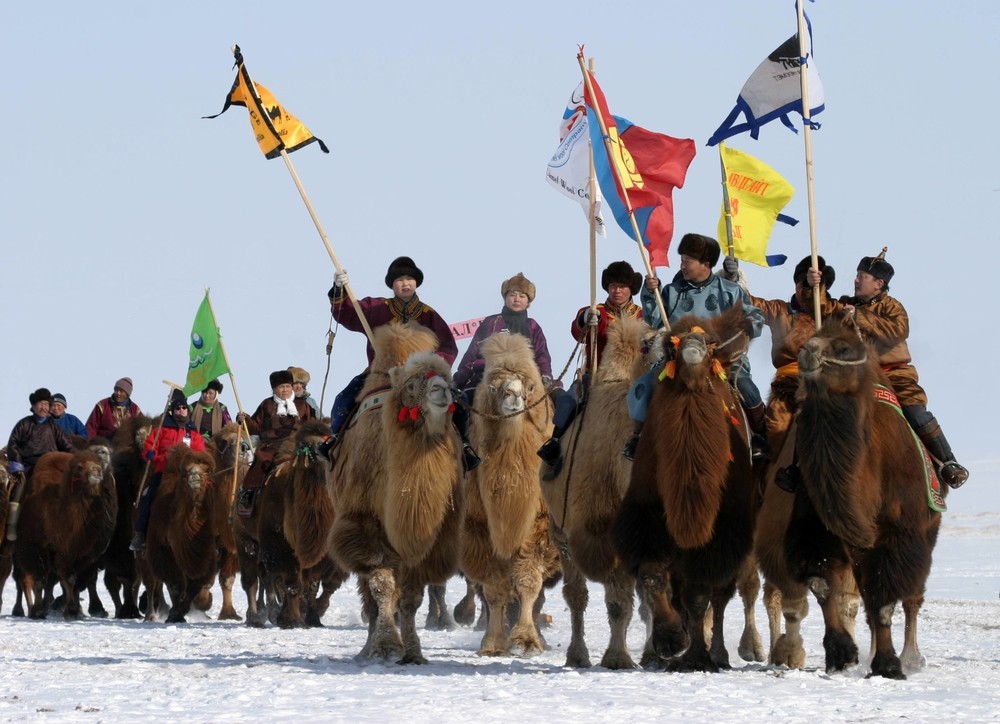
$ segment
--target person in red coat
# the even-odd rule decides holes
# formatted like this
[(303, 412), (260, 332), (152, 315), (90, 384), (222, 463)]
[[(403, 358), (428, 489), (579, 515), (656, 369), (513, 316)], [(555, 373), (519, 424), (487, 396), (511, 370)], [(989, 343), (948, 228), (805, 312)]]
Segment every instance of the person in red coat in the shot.
[(96, 403), (86, 422), (87, 438), (103, 437), (109, 440), (113, 439), (115, 432), (124, 420), (141, 414), (141, 409), (130, 399), (133, 389), (132, 379), (124, 376), (115, 382), (112, 395)]
[(205, 451), (205, 442), (203, 437), (190, 419), (188, 406), (186, 398), (181, 390), (174, 389), (172, 393), (169, 412), (165, 417), (161, 426), (151, 431), (144, 442), (143, 451), (145, 459), (151, 463), (153, 473), (140, 498), (139, 509), (135, 526), (135, 535), (130, 545), (130, 550), (138, 552), (144, 548), (152, 503), (161, 482), (167, 455), (170, 449), (181, 444), (187, 445), (194, 451)]

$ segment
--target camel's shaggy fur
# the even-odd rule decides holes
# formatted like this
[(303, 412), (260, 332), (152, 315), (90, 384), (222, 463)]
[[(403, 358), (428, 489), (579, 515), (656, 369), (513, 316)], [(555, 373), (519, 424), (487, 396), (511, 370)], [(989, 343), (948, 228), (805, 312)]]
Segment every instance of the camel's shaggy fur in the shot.
[(797, 491), (785, 545), (789, 573), (816, 593), (824, 612), (826, 663), (828, 671), (840, 670), (859, 660), (855, 640), (844, 631), (837, 605), (845, 579), (853, 569), (863, 600), (873, 642), (872, 675), (905, 679), (903, 665), (891, 642), (891, 617), (897, 601), (902, 601), (907, 615), (907, 633), (903, 654), (904, 663), (919, 667), (922, 659), (916, 646), (916, 613), (920, 605), (942, 516), (929, 506), (925, 482), (925, 452), (898, 408), (875, 398), (877, 389), (891, 389), (874, 353), (861, 339), (854, 326), (833, 316), (799, 352), (800, 381), (796, 447), (803, 480)]
[(718, 617), (735, 591), (735, 579), (751, 551), (755, 513), (754, 502), (755, 483), (750, 460), (747, 425), (731, 386), (720, 377), (749, 342), (749, 324), (739, 307), (708, 320), (684, 318), (675, 325), (675, 359), (667, 363), (665, 378), (657, 384), (637, 452), (630, 484), (612, 534), (625, 566), (640, 577), (645, 602), (653, 615), (651, 647), (670, 669), (714, 671), (728, 666), (728, 656), (721, 660), (708, 650), (704, 633), (705, 612), (710, 600)]
[(193, 450), (182, 444), (175, 446), (168, 452), (161, 483), (152, 504), (145, 553), (140, 558), (140, 567), (148, 596), (146, 621), (155, 621), (159, 604), (159, 593), (164, 583), (170, 593), (171, 605), (167, 618), (168, 623), (183, 622), (195, 598), (204, 586), (212, 582), (218, 570), (218, 553), (214, 509), (216, 501), (214, 490), (215, 461), (209, 452)]
[[(470, 438), (483, 463), (469, 474), (466, 486), (467, 511), (463, 533), (462, 569), (467, 577), (481, 584), (489, 610), (488, 624), (479, 651), (481, 655), (509, 655), (513, 651), (526, 655), (540, 653), (545, 645), (533, 619), (534, 607), (544, 581), (559, 570), (559, 554), (549, 535), (548, 510), (539, 488), (540, 458), (535, 453), (551, 429), (552, 409), (528, 339), (520, 334), (498, 333), (485, 340), (480, 349), (485, 362), (483, 378), (477, 388)], [(519, 618), (508, 636), (503, 629), (507, 604), (515, 600), (519, 603)]]
[[(369, 637), (359, 656), (386, 658), (402, 653), (401, 663), (424, 663), (414, 619), (427, 583), (444, 583), (458, 568), (461, 520), (464, 513), (460, 440), (451, 420), (451, 375), (448, 365), (432, 352), (438, 344), (435, 335), (419, 325), (391, 323), (374, 330), (375, 357), (359, 401), (374, 393), (382, 397), (382, 406), (369, 408), (346, 430), (331, 472), (336, 517), (330, 535), (330, 553), (343, 568), (358, 575), (358, 586), (369, 622)], [(398, 603), (400, 626), (397, 630), (394, 617)]]
[(584, 636), (583, 619), (588, 600), (586, 579), (603, 583), (611, 636), (600, 665), (610, 669), (629, 669), (635, 666), (626, 646), (626, 634), (633, 610), (634, 577), (622, 567), (611, 536), (611, 529), (629, 484), (632, 464), (619, 453), (632, 429), (625, 398), (632, 383), (647, 370), (659, 353), (654, 344), (655, 332), (640, 320), (626, 319), (609, 326), (604, 353), (590, 383), (587, 401), (562, 437), (565, 460), (561, 471), (552, 481), (542, 481), (542, 490), (550, 511), (554, 536), (568, 553), (562, 560), (564, 575), (563, 595), (570, 609), (572, 622), (572, 636), (567, 652), (566, 666), (589, 667), (591, 663)]
[(19, 570), (31, 618), (45, 618), (49, 604), (43, 595), (51, 580), (57, 576), (65, 595), (64, 618), (69, 619), (81, 617), (77, 583), (96, 577), (98, 561), (110, 541), (118, 511), (117, 496), (113, 477), (107, 471), (97, 454), (89, 451), (74, 453), (53, 452), (43, 455), (37, 463), (22, 502), (21, 516), (14, 556), (15, 567)]

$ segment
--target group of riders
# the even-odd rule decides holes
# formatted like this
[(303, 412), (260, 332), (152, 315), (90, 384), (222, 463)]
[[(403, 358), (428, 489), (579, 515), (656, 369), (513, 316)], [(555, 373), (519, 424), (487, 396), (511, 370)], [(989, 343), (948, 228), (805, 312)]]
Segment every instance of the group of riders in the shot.
[[(768, 300), (751, 295), (736, 258), (726, 257), (719, 272), (714, 270), (722, 252), (716, 239), (689, 232), (679, 242), (680, 270), (669, 283), (638, 273), (626, 261), (615, 261), (602, 271), (601, 284), (608, 297), (601, 303), (579, 309), (571, 323), (571, 335), (585, 347), (583, 370), (567, 391), (553, 375), (545, 333), (528, 312), (537, 288), (521, 272), (501, 283), (502, 310), (481, 320), (453, 378), (463, 403), (456, 407), (454, 420), (463, 444), (463, 462), (468, 471), (481, 463), (468, 438), (469, 409), (485, 368), (479, 345), (492, 334), (507, 333), (527, 336), (555, 410), (551, 435), (537, 452), (545, 464), (542, 477), (554, 477), (562, 467), (561, 439), (585, 399), (588, 380), (606, 344), (609, 327), (624, 319), (642, 319), (655, 329), (663, 326), (661, 308), (671, 325), (687, 314), (710, 319), (733, 307), (743, 308), (755, 339), (767, 324), (771, 333), (775, 374), (766, 404), (752, 377), (745, 353), (727, 373), (745, 412), (755, 458), (765, 458), (779, 450), (794, 414), (798, 350), (815, 330), (814, 296), (819, 296), (820, 317), (841, 313), (849, 315), (866, 341), (872, 345), (907, 420), (936, 463), (941, 481), (956, 489), (968, 479), (968, 470), (958, 463), (935, 417), (931, 414), (908, 348), (909, 321), (904, 305), (887, 293), (895, 271), (884, 254), (863, 257), (857, 266), (853, 294), (834, 299), (828, 292), (836, 272), (822, 257), (806, 257), (794, 268), (794, 293), (789, 300)], [(85, 424), (67, 411), (66, 396), (41, 387), (29, 395), (31, 413), (14, 425), (5, 451), (10, 475), (7, 538), (15, 540), (19, 502), (34, 465), (48, 451), (73, 451), (73, 436), (111, 439), (123, 421), (142, 413), (131, 399), (133, 381), (127, 376), (115, 381), (112, 395), (96, 403)], [(334, 319), (349, 330), (360, 332), (394, 322), (416, 322), (438, 337), (437, 354), (452, 367), (459, 352), (449, 324), (416, 294), (425, 277), (411, 258), (402, 255), (391, 262), (384, 279), (393, 296), (352, 299), (347, 271), (339, 271), (328, 294)], [(310, 377), (304, 369), (292, 367), (270, 373), (271, 396), (262, 401), (253, 414), (238, 413), (235, 420), (260, 439), (235, 505), (242, 518), (252, 514), (256, 495), (273, 466), (278, 446), (306, 421), (321, 417), (317, 404), (306, 389)], [(174, 390), (162, 422), (152, 429), (142, 449), (152, 473), (142, 492), (131, 550), (143, 550), (151, 505), (160, 481), (169, 449), (180, 443), (202, 451), (206, 440), (231, 421), (228, 409), (218, 398), (224, 385), (213, 379), (192, 406), (180, 390)], [(328, 457), (351, 418), (369, 368), (364, 369), (337, 395), (331, 412), (330, 435), (318, 451)], [(627, 400), (634, 431), (620, 454), (633, 458), (659, 371), (656, 366), (633, 384)], [(795, 490), (795, 469), (777, 478), (782, 488)], [(367, 353), (369, 366), (376, 355), (369, 339)]]

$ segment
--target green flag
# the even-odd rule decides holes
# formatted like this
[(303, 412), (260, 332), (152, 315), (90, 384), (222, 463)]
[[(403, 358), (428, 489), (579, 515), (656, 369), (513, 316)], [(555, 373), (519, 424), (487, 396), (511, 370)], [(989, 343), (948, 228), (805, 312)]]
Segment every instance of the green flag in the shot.
[(197, 312), (190, 337), (190, 361), (184, 391), (186, 397), (205, 389), (209, 382), (229, 372), (227, 361), (222, 348), (219, 330), (214, 317), (207, 291), (205, 297)]

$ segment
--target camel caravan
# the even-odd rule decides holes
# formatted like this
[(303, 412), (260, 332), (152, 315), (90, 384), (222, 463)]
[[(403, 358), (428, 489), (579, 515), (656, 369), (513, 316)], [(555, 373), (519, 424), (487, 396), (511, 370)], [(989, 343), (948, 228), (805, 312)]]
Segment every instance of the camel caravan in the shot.
[[(823, 614), (825, 666), (832, 673), (860, 663), (854, 625), (862, 604), (871, 634), (870, 675), (901, 679), (925, 665), (917, 643), (917, 620), (947, 492), (926, 449), (904, 415), (872, 344), (848, 310), (829, 314), (819, 331), (795, 336), (795, 411), (763, 457), (754, 455), (754, 427), (733, 377), (757, 329), (748, 305), (734, 304), (709, 317), (686, 315), (654, 330), (631, 301), (642, 280), (626, 262), (615, 262), (601, 280), (609, 301), (581, 311), (574, 328), (594, 355), (568, 391), (552, 375), (544, 338), (526, 313), (535, 289), (521, 274), (503, 283), (504, 313), (483, 320), (499, 328), (475, 340), (460, 368), (476, 372), (453, 377), (454, 350), (441, 347), (441, 330), (425, 313), (374, 324), (369, 367), (354, 385), (343, 420), (316, 419), (285, 390), (291, 374), (272, 374), (274, 418), (239, 416), (201, 445), (179, 444), (157, 452), (157, 433), (183, 435), (187, 401), (173, 402), (167, 420), (137, 415), (123, 421), (112, 440), (77, 440), (74, 450), (42, 453), (27, 478), (5, 459), (0, 472), (0, 577), (17, 582), (13, 614), (43, 619), (60, 606), (66, 620), (84, 616), (80, 596), (87, 591), (90, 616), (106, 616), (96, 586), (101, 569), (118, 618), (182, 623), (193, 607), (207, 612), (216, 581), (223, 591), (220, 618), (282, 628), (321, 626), (331, 595), (353, 575), (369, 634), (356, 658), (425, 664), (416, 615), (430, 590), (427, 628), (472, 625), (477, 594), (482, 603), (480, 656), (532, 657), (546, 650), (543, 588), (561, 582), (571, 635), (564, 664), (582, 669), (593, 665), (583, 627), (591, 582), (603, 587), (610, 637), (599, 662), (604, 668), (715, 672), (732, 668), (724, 634), (725, 610), (738, 591), (744, 600), (740, 658), (789, 668), (806, 665), (801, 625), (811, 593)], [(393, 262), (386, 280), (402, 303), (423, 277), (405, 256)], [(630, 393), (646, 379), (654, 382), (641, 434), (636, 437)], [(269, 453), (251, 461), (242, 426), (249, 423), (262, 435), (281, 430)], [(448, 579), (462, 575), (471, 592), (451, 614), (443, 593)], [(637, 602), (646, 640), (641, 652), (629, 652), (626, 636)], [(763, 647), (753, 616), (762, 578), (770, 641)], [(892, 619), (901, 602), (906, 631), (901, 655), (893, 648)], [(232, 594), (237, 574), (246, 596), (243, 618)], [(150, 467), (163, 461), (150, 496)], [(135, 503), (151, 496), (146, 519)], [(787, 388), (787, 367), (775, 377)]]

